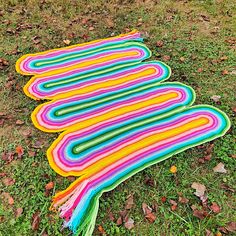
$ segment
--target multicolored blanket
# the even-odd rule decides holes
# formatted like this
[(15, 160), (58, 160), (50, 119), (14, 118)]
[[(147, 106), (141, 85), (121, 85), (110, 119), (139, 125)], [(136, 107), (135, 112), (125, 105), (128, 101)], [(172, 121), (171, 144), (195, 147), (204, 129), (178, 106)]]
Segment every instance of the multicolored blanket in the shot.
[(139, 32), (133, 31), (130, 33), (58, 49), (51, 50), (35, 54), (28, 54), (20, 58), (16, 64), (16, 70), (20, 73), (26, 75), (34, 75), (24, 87), (26, 95), (36, 100), (43, 99), (48, 99), (49, 101), (38, 106), (32, 113), (32, 119), (35, 126), (44, 132), (62, 132), (48, 149), (47, 154), (50, 166), (59, 174), (63, 176), (77, 176), (77, 180), (65, 190), (57, 194), (53, 199), (53, 207), (59, 208), (61, 217), (65, 218), (65, 226), (71, 228), (75, 234), (92, 235), (99, 206), (99, 198), (103, 192), (109, 191), (128, 178), (147, 167), (194, 146), (198, 145), (224, 135), (230, 126), (229, 118), (221, 111), (211, 106), (205, 105), (192, 106), (195, 99), (195, 94), (192, 88), (177, 82), (168, 82), (160, 83), (169, 78), (171, 72), (169, 67), (160, 61), (142, 62), (151, 56), (150, 50), (143, 44)]

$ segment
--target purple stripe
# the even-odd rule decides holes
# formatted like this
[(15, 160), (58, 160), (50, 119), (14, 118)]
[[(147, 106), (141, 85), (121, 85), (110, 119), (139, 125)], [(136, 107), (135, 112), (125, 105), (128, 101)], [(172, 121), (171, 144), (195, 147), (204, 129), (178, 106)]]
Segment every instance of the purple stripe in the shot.
[[(167, 123), (160, 126), (157, 125), (157, 126), (149, 128), (146, 130), (138, 132), (135, 136), (139, 136), (144, 132), (151, 132), (155, 130), (161, 130), (178, 124), (188, 119), (194, 118), (195, 117), (201, 115), (210, 116), (216, 123), (216, 118), (211, 114), (207, 112), (203, 112), (199, 113), (190, 115), (187, 115), (176, 120), (171, 122), (172, 123), (167, 122)], [(58, 157), (60, 160), (64, 165), (73, 166), (73, 164), (70, 160), (66, 159), (64, 159), (65, 158), (64, 153), (64, 151), (69, 142), (73, 141), (73, 139), (78, 140), (80, 136), (81, 137), (84, 136), (84, 133), (77, 134), (71, 135), (74, 133), (71, 133), (69, 137), (62, 143), (61, 142), (57, 144), (57, 146), (60, 145), (60, 147), (58, 150)], [(102, 150), (98, 150), (93, 153), (93, 154), (83, 158), (84, 159), (76, 160), (76, 163), (83, 165), (84, 163), (102, 153), (103, 149)], [(117, 142), (108, 148), (106, 148), (106, 152), (115, 148), (116, 147), (117, 147), (123, 142), (128, 142), (129, 139), (130, 140), (134, 139), (134, 135), (127, 139), (127, 137), (126, 136), (124, 141), (124, 139), (119, 142)], [(61, 157), (63, 157), (63, 158), (62, 160)]]

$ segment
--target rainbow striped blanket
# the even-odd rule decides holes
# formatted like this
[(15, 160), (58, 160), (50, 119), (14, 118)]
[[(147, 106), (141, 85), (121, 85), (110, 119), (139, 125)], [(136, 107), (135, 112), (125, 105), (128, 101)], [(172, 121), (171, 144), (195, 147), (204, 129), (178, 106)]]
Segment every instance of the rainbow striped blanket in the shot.
[(50, 166), (59, 174), (63, 176), (74, 176), (79, 177), (67, 189), (58, 193), (53, 199), (53, 207), (59, 209), (61, 217), (65, 219), (65, 227), (69, 227), (75, 234), (91, 235), (94, 229), (99, 203), (99, 198), (103, 192), (112, 190), (119, 184), (136, 173), (177, 153), (224, 135), (231, 125), (227, 116), (219, 110), (211, 106), (205, 105), (192, 106), (195, 99), (195, 94), (192, 88), (177, 82), (162, 82), (169, 78), (171, 72), (169, 67), (160, 61), (143, 61), (151, 56), (151, 52), (143, 43), (139, 32), (133, 30), (131, 33), (71, 46), (23, 56), (16, 62), (16, 70), (20, 73), (26, 75), (34, 75), (24, 87), (25, 94), (35, 100), (48, 99), (49, 101), (38, 106), (32, 113), (32, 121), (37, 128), (45, 132), (61, 132), (59, 136), (48, 149), (47, 155)]

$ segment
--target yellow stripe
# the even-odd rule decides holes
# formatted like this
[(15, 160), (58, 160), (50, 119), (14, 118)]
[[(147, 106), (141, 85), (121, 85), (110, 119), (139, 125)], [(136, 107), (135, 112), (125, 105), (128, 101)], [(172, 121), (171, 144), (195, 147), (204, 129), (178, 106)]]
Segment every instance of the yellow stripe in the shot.
[(21, 74), (26, 75), (39, 74), (41, 73), (30, 72), (26, 72), (21, 70), (20, 67), (21, 62), (25, 60), (28, 57), (34, 57), (40, 55), (44, 55), (48, 53), (54, 52), (62, 50), (72, 49), (76, 47), (81, 47), (103, 41), (107, 41), (111, 39), (115, 39), (130, 35), (132, 35), (138, 32), (137, 30), (134, 30), (129, 33), (125, 34), (120, 34), (120, 35), (108, 38), (100, 39), (92, 41), (79, 44), (77, 44), (70, 46), (48, 50), (46, 51), (33, 54), (28, 54), (24, 55), (20, 58), (17, 60), (16, 65), (16, 71)]
[[(94, 84), (71, 91), (65, 92), (62, 94), (58, 94), (53, 96), (47, 97), (44, 98), (57, 99), (58, 99), (70, 97), (76, 95), (80, 95), (89, 93), (94, 92), (100, 89), (103, 89), (119, 85), (126, 83), (130, 81), (134, 81), (140, 78), (145, 77), (152, 75), (156, 73), (156, 70), (153, 68), (149, 68), (140, 72), (123, 77), (108, 81), (102, 81), (99, 83)], [(31, 97), (33, 96), (28, 90), (29, 86), (37, 79), (41, 77), (37, 76), (34, 76), (24, 87), (24, 92), (25, 92), (27, 96)], [(34, 99), (39, 99), (36, 97), (34, 97)]]
[[(78, 131), (82, 129), (86, 128), (98, 123), (126, 114), (130, 112), (142, 109), (150, 106), (159, 104), (174, 98), (178, 97), (178, 93), (174, 92), (172, 92), (152, 98), (145, 101), (138, 102), (135, 104), (130, 105), (115, 109), (105, 113), (99, 116), (82, 121), (78, 121), (77, 123), (70, 126), (68, 126), (64, 128), (57, 127), (49, 128), (41, 126), (37, 119), (37, 115), (41, 108), (42, 109), (45, 104), (43, 104), (39, 106), (32, 112), (31, 117), (34, 124), (37, 128), (45, 132), (57, 132), (65, 130), (70, 128), (70, 130), (74, 128)], [(46, 105), (50, 103), (50, 102), (46, 104)]]
[(74, 171), (66, 172), (60, 169), (56, 164), (53, 159), (51, 152), (60, 140), (56, 140), (53, 144), (49, 149), (47, 153), (50, 166), (59, 174), (63, 176), (79, 176), (83, 175), (83, 178), (88, 178), (92, 176), (100, 171), (104, 168), (125, 157), (139, 150), (154, 144), (173, 137), (181, 134), (190, 130), (206, 125), (210, 121), (206, 118), (202, 117), (195, 120), (189, 122), (178, 127), (173, 128), (160, 133), (151, 135), (136, 142), (128, 145), (117, 151), (107, 156), (81, 171)]

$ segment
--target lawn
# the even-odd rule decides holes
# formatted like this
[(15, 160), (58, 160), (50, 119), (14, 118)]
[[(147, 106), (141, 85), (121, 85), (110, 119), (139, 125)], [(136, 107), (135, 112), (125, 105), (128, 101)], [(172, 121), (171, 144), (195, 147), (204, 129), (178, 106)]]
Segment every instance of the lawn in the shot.
[[(66, 188), (75, 178), (63, 178), (50, 169), (45, 153), (57, 134), (46, 134), (36, 129), (31, 122), (30, 114), (39, 103), (23, 95), (22, 87), (31, 77), (18, 75), (15, 70), (15, 62), (22, 55), (106, 37), (128, 32), (134, 28), (141, 31), (146, 43), (153, 53), (152, 59), (163, 61), (172, 68), (172, 75), (169, 81), (179, 81), (192, 87), (198, 95), (195, 104), (210, 104), (224, 111), (230, 118), (232, 126), (225, 136), (214, 141), (188, 150), (143, 171), (126, 181), (110, 192), (103, 194), (100, 200), (100, 205), (94, 235), (138, 235), (143, 236), (166, 235), (236, 235), (236, 199), (235, 195), (236, 161), (236, 95), (236, 68), (235, 64), (236, 38), (236, 6), (232, 0), (181, 1), (159, 0), (100, 1), (62, 0), (0, 0), (0, 178), (0, 236), (28, 236), (35, 235), (48, 236), (71, 235), (70, 231), (62, 228), (62, 222), (57, 213), (49, 210), (52, 196), (58, 191)], [(206, 187), (204, 199), (201, 199), (194, 194), (195, 190), (191, 187), (194, 182), (200, 183)], [(154, 221), (144, 215), (142, 207), (144, 203), (151, 207)], [(227, 173), (217, 173), (212, 169), (221, 162)], [(134, 227), (129, 230), (127, 218), (134, 220)]]

